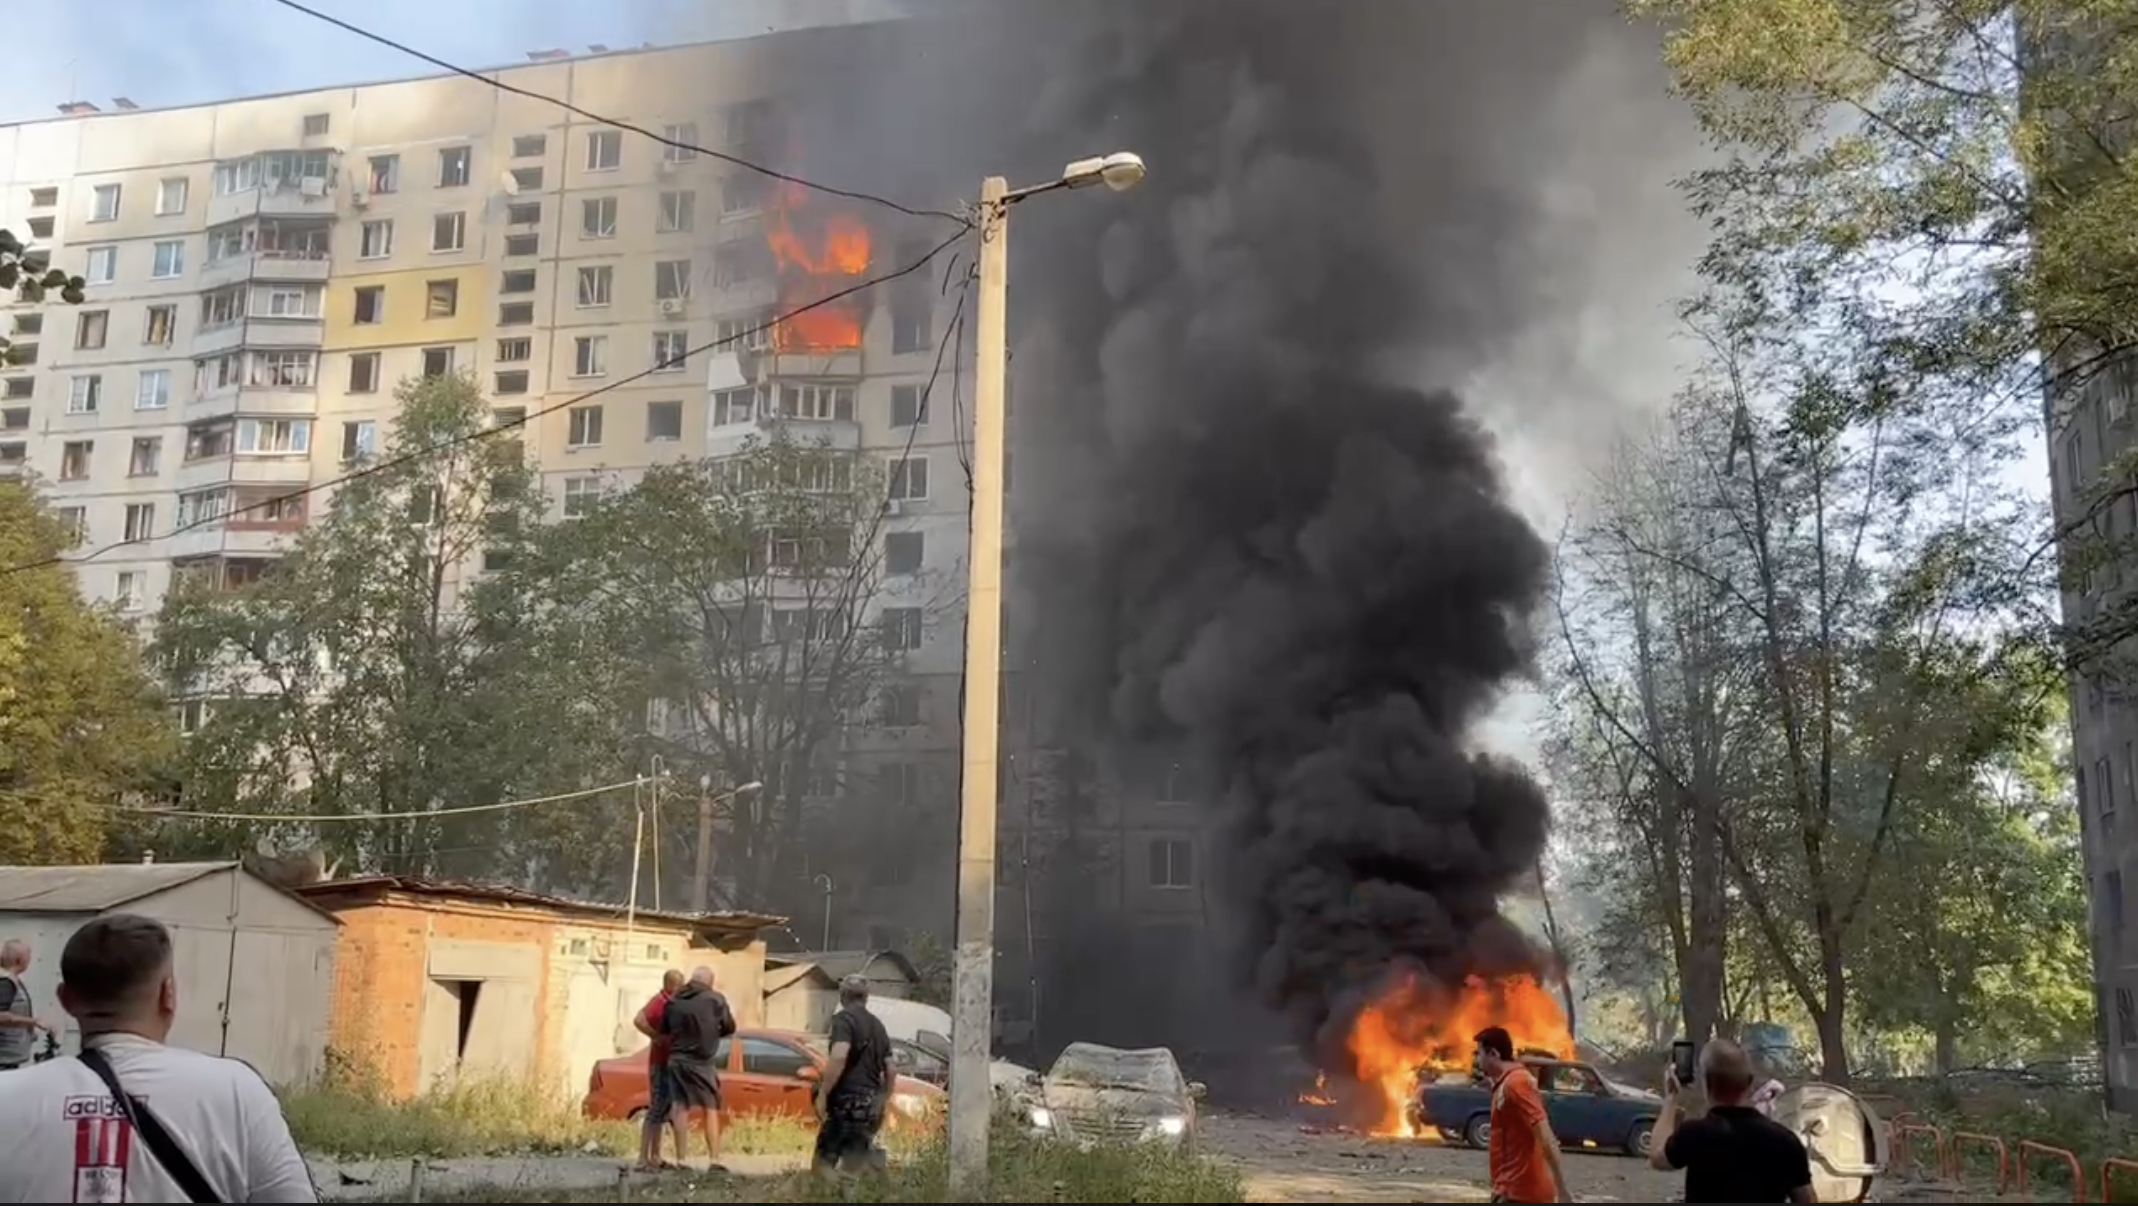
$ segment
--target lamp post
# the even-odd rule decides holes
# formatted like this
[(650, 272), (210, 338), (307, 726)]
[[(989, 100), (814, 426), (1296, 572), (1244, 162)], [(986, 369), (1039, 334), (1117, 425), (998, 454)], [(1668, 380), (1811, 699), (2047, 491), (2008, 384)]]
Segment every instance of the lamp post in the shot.
[(979, 205), (979, 281), (977, 298), (972, 470), (973, 488), (966, 632), (962, 784), (952, 1010), (953, 1046), (949, 1091), (949, 1199), (962, 1202), (979, 1201), (985, 1194), (993, 1094), (990, 1080), (1000, 700), (1002, 648), (1001, 576), (1004, 527), (1007, 256), (1008, 214), (1012, 205), (1042, 193), (1104, 185), (1117, 193), (1137, 186), (1147, 174), (1142, 158), (1125, 152), (1073, 162), (1053, 182), (1012, 190), (1001, 176), (984, 181)]

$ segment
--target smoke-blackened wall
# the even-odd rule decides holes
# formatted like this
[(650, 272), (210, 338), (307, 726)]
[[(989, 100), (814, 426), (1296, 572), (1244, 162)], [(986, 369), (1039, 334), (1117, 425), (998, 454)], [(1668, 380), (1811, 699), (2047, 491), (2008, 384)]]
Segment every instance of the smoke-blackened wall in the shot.
[[(1658, 72), (1589, 72), (1595, 60), (1654, 57), (1603, 0), (1499, 0), (1415, 5), (1376, 0), (1055, 0), (927, 7), (939, 17), (845, 41), (809, 78), (841, 78), (818, 97), (820, 166), (939, 204), (993, 172), (1036, 183), (1078, 156), (1132, 148), (1152, 164), (1146, 187), (1125, 196), (1048, 196), (1019, 211), (1012, 236), (1013, 406), (1019, 587), (1012, 625), (1027, 630), (1054, 741), (1096, 749), (1174, 747), (1196, 761), (1212, 790), (1215, 928), (1231, 936), (1239, 977), (1324, 1053), (1348, 1009), (1399, 968), (1444, 981), (1531, 966), (1536, 956), (1496, 903), (1534, 863), (1548, 828), (1544, 795), (1519, 767), (1471, 752), (1471, 727), (1528, 668), (1528, 622), (1549, 577), (1547, 547), (1506, 501), (1492, 442), (1453, 392), (1567, 313), (1562, 240), (1540, 237), (1567, 217), (1563, 185), (1596, 150), (1567, 125), (1569, 80), (1588, 81), (1576, 108), (1655, 104)], [(1182, 985), (1177, 968), (1147, 968), (1144, 982), (1174, 989), (1161, 1000), (1123, 986), (1136, 972), (1055, 981), (1046, 1008), (1057, 1026), (1131, 991), (1157, 1034), (1169, 1013), (1209, 1027), (1222, 985)], [(1516, 421), (1548, 425), (1602, 395), (1567, 389), (1512, 402)], [(1055, 927), (1100, 935), (1098, 913), (1061, 904)]]

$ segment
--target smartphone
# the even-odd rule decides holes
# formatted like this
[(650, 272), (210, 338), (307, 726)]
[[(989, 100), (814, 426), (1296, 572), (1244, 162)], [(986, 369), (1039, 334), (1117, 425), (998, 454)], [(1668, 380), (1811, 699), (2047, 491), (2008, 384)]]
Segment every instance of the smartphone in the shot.
[(1693, 1084), (1696, 1073), (1697, 1046), (1689, 1041), (1676, 1041), (1672, 1043), (1671, 1056), (1671, 1066), (1678, 1084), (1688, 1086)]

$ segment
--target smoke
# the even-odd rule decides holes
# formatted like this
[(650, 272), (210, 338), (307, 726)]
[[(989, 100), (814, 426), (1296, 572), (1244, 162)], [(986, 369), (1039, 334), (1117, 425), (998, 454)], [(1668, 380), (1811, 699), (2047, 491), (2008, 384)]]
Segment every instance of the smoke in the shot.
[[(1045, 197), (1018, 211), (1013, 228), (1013, 439), (1022, 611), (1058, 727), (1106, 750), (1183, 749), (1208, 773), (1222, 830), (1210, 913), (1235, 935), (1241, 975), (1323, 1056), (1358, 1005), (1400, 971), (1439, 982), (1536, 968), (1540, 957), (1497, 906), (1540, 855), (1550, 818), (1543, 791), (1519, 765), (1473, 752), (1472, 730), (1530, 667), (1528, 624), (1550, 577), (1548, 548), (1508, 500), (1492, 439), (1451, 387), (1490, 375), (1535, 389), (1503, 404), (1502, 425), (1549, 428), (1605, 399), (1569, 354), (1549, 373), (1507, 373), (1505, 358), (1596, 298), (1574, 230), (1611, 237), (1603, 187), (1571, 218), (1563, 181), (1615, 149), (1578, 146), (1569, 111), (1656, 103), (1659, 72), (1593, 70), (1655, 55), (1604, 3), (1560, 0), (1398, 5), (1380, 0), (1062, 0), (955, 7), (955, 20), (900, 54), (900, 70), (935, 84), (883, 85), (872, 137), (849, 139), (839, 159), (921, 184), (933, 173), (1045, 180), (1067, 159), (1131, 148), (1152, 164), (1148, 184), (1128, 196)], [(1622, 185), (1637, 172), (1619, 161), (1607, 178)]]

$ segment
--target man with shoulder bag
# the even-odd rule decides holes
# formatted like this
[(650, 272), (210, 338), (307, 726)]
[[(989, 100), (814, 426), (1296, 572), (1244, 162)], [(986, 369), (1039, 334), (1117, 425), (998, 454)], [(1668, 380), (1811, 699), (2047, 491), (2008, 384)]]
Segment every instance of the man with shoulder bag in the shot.
[(0, 1090), (0, 1132), (10, 1140), (0, 1152), (0, 1202), (43, 1203), (312, 1203), (319, 1199), (274, 1093), (249, 1065), (165, 1045), (178, 1007), (170, 934), (161, 924), (147, 917), (112, 913), (93, 919), (70, 937), (61, 956), (59, 1002), (77, 1021), (82, 1037), (82, 1056), (39, 1063), (8, 1076)]
[(18, 939), (9, 939), (0, 944), (0, 1072), (23, 1068), (36, 1061), (39, 1037), (49, 1033), (34, 1014), (34, 1000), (23, 978), (28, 969), (31, 953), (29, 945)]

